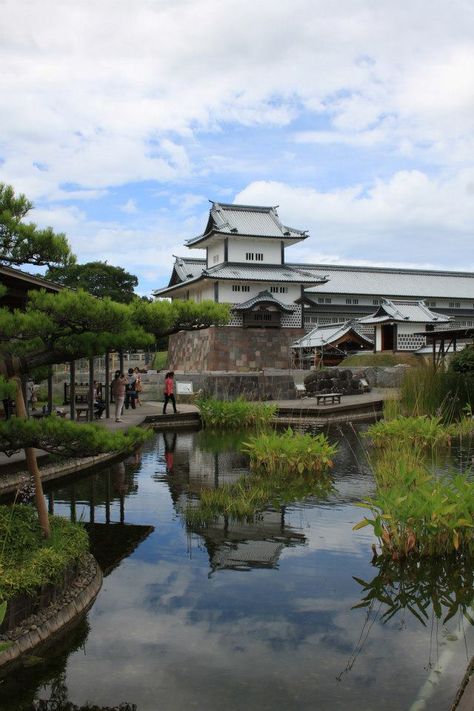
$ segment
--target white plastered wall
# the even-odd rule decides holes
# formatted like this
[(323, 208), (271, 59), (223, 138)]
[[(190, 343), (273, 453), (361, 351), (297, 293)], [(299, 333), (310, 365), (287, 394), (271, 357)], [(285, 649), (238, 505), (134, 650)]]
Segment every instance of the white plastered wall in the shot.
[[(248, 239), (242, 238), (236, 239), (230, 236), (228, 240), (228, 262), (238, 262), (264, 264), (281, 264), (281, 241), (272, 239)], [(263, 261), (248, 261), (246, 258), (246, 252), (255, 253), (263, 253)]]

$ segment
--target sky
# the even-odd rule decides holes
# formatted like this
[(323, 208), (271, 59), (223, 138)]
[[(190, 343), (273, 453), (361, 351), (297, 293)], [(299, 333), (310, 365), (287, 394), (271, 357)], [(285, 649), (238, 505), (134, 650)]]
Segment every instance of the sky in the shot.
[(0, 179), (35, 202), (30, 220), (66, 233), (79, 261), (105, 260), (137, 275), (141, 295), (168, 284), (174, 256), (203, 256), (201, 251), (185, 248), (184, 241), (203, 232), (211, 201), (279, 206), (280, 219), (289, 226), (309, 230), (310, 239), (287, 250), (288, 262), (397, 265), (474, 270), (474, 3), (470, 0), (214, 0), (74, 0), (0, 0)]

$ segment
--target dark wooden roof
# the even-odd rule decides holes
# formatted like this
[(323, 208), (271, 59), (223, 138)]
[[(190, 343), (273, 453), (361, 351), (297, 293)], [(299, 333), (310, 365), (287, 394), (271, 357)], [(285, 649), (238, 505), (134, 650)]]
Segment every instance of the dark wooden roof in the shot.
[(7, 294), (0, 299), (0, 306), (6, 306), (11, 309), (16, 308), (24, 308), (27, 301), (27, 297), (28, 291), (36, 289), (44, 289), (49, 292), (58, 293), (63, 287), (45, 279), (38, 275), (33, 275), (11, 267), (0, 265), (0, 284), (4, 285), (7, 289)]

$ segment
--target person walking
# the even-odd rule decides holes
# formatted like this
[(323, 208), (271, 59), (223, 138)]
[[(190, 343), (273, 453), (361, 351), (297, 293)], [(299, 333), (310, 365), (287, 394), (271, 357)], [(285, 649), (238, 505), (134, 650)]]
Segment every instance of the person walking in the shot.
[(172, 403), (174, 412), (176, 415), (178, 412), (176, 406), (174, 391), (174, 371), (166, 372), (164, 386), (164, 397), (163, 414), (166, 414), (166, 408), (169, 401)]
[(124, 405), (127, 380), (121, 371), (117, 370), (112, 384), (111, 389), (115, 404), (115, 422), (120, 422), (123, 420), (120, 419), (122, 411)]

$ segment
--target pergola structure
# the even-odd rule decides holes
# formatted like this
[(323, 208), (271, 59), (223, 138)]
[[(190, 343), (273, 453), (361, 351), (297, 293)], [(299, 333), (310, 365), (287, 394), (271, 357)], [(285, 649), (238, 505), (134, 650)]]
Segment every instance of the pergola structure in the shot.
[(474, 328), (454, 328), (450, 329), (443, 329), (424, 332), (415, 335), (422, 335), (426, 338), (427, 344), (432, 346), (432, 361), (435, 368), (442, 362), (447, 354), (456, 352), (459, 342), (465, 342), (471, 340), (474, 344)]

